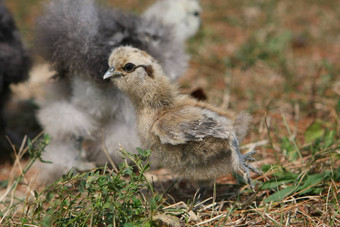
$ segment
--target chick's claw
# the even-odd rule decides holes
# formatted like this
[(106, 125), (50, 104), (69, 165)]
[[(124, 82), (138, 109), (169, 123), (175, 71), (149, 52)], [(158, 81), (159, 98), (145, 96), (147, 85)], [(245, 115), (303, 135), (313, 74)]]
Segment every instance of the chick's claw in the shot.
[(250, 164), (246, 162), (244, 162), (244, 164), (247, 168), (256, 173), (260, 175), (262, 174), (261, 171), (256, 168)]
[(257, 152), (254, 150), (253, 150), (247, 153), (242, 155), (243, 156), (243, 160), (251, 161), (255, 161), (255, 159), (251, 156)]
[(239, 160), (240, 170), (243, 175), (244, 180), (249, 184), (252, 190), (254, 190), (254, 186), (251, 180), (250, 174), (250, 170), (260, 175), (261, 173), (260, 171), (246, 161), (255, 161), (255, 159), (251, 156), (257, 151), (253, 150), (245, 154), (241, 154), (240, 150), (239, 149), (239, 143), (236, 137), (236, 136), (233, 135), (234, 139), (232, 141), (231, 145), (233, 150), (237, 153)]

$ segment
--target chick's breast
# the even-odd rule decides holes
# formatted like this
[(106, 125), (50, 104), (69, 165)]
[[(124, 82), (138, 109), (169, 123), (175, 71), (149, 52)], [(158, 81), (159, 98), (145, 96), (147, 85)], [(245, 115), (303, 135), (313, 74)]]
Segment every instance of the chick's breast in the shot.
[(158, 136), (151, 132), (151, 128), (152, 128), (155, 122), (155, 119), (158, 119), (157, 115), (158, 115), (156, 112), (150, 109), (144, 109), (137, 113), (137, 117), (138, 119), (137, 121), (138, 133), (140, 137), (143, 148), (149, 149), (149, 148), (153, 149), (159, 142), (159, 140)]

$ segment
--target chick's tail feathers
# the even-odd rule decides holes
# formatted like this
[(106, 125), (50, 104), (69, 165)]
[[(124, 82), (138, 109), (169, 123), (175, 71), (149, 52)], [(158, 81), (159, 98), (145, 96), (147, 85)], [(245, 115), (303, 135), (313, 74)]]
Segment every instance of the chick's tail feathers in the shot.
[(243, 112), (239, 113), (234, 120), (233, 125), (237, 139), (240, 143), (244, 139), (248, 131), (248, 128), (250, 123), (252, 119), (251, 115), (247, 113)]

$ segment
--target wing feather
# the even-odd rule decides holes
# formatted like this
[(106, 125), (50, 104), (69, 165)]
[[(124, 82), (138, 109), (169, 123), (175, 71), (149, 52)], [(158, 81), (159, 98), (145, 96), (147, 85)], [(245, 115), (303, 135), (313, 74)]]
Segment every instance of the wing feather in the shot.
[(200, 107), (195, 107), (191, 106), (189, 107), (185, 107), (179, 110), (171, 112), (168, 112), (161, 117), (154, 125), (152, 129), (153, 133), (158, 136), (163, 144), (173, 144), (171, 145), (183, 144), (190, 141), (201, 141), (207, 137), (213, 137), (225, 139), (228, 139), (233, 129), (232, 121), (228, 118), (208, 109), (204, 109)]

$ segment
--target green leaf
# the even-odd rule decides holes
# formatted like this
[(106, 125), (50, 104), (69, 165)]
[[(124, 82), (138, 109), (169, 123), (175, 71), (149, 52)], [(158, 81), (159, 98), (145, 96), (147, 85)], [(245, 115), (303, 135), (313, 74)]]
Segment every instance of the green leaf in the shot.
[(109, 202), (105, 202), (107, 203), (103, 203), (105, 204), (100, 208), (105, 209), (110, 208), (111, 207), (111, 203)]
[(138, 147), (136, 149), (139, 155), (140, 155), (145, 158), (149, 157), (151, 153), (151, 150), (144, 150)]
[(300, 195), (311, 193), (315, 188), (310, 186), (315, 186), (321, 182), (322, 181), (329, 178), (331, 175), (331, 173), (329, 171), (322, 174), (318, 174), (310, 175), (307, 176), (306, 180), (304, 180), (304, 184), (298, 188), (298, 191), (300, 191), (309, 187), (310, 187), (309, 189), (301, 192)]
[(261, 187), (261, 189), (265, 190), (268, 189), (277, 189), (280, 185), (292, 182), (293, 182), (297, 179), (283, 179), (279, 180), (273, 180), (265, 182)]
[(48, 134), (44, 134), (43, 137), (45, 142), (48, 143), (51, 141), (51, 136)]
[(41, 226), (47, 227), (52, 225), (51, 224), (52, 218), (48, 215), (46, 216), (44, 216), (41, 223), (40, 222)]
[(282, 171), (282, 166), (278, 164), (265, 164), (261, 166), (263, 172), (266, 172), (272, 169), (273, 170), (277, 170)]
[(34, 191), (34, 197), (37, 199), (39, 197), (39, 193), (35, 190)]
[(266, 203), (273, 202), (277, 202), (281, 201), (288, 196), (292, 194), (296, 191), (298, 187), (294, 186), (290, 186), (275, 193), (269, 196), (263, 200)]
[(320, 138), (324, 135), (325, 131), (325, 130), (322, 125), (322, 122), (320, 120), (316, 120), (314, 123), (309, 126), (305, 132), (305, 136), (304, 134), (305, 140), (307, 142), (311, 142), (318, 138)]
[(283, 137), (281, 144), (281, 148), (285, 150), (286, 150), (287, 154), (289, 160), (294, 161), (298, 159), (299, 158), (299, 154), (295, 147), (287, 137)]
[(335, 108), (338, 113), (340, 112), (340, 101), (339, 99)]
[(303, 185), (304, 188), (306, 188), (312, 185), (316, 185), (317, 184), (323, 180), (329, 177), (330, 176), (330, 172), (328, 170), (327, 172), (320, 174), (308, 175), (306, 180)]
[(282, 171), (274, 173), (274, 175), (278, 180), (285, 179), (294, 179), (294, 180), (298, 178), (299, 174), (294, 173), (287, 171)]
[[(269, 202), (277, 202), (281, 201), (288, 196), (292, 194), (308, 188), (310, 188), (298, 194), (302, 195), (310, 193), (314, 194), (320, 192), (320, 189), (313, 187), (314, 186), (318, 184), (322, 181), (330, 177), (331, 173), (329, 171), (322, 174), (319, 174), (309, 175), (302, 181), (303, 185), (298, 186), (294, 185), (290, 186), (275, 193), (271, 195), (264, 199), (264, 202), (268, 203)], [(264, 189), (272, 189), (279, 186), (280, 184), (284, 183), (288, 183), (293, 181), (297, 178), (291, 179), (287, 178), (289, 179), (283, 179), (279, 180), (275, 183), (274, 180), (264, 183), (262, 187)]]
[(334, 171), (334, 175), (331, 177), (333, 178), (335, 182), (339, 182), (340, 180), (340, 167), (339, 167)]
[(333, 131), (328, 132), (325, 136), (324, 139), (324, 143), (323, 147), (324, 149), (329, 148), (332, 144), (333, 146), (333, 144), (335, 140), (335, 131), (331, 130)]
[(148, 223), (143, 224), (143, 227), (151, 227), (151, 225), (148, 221)]

